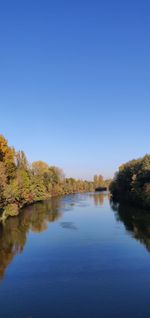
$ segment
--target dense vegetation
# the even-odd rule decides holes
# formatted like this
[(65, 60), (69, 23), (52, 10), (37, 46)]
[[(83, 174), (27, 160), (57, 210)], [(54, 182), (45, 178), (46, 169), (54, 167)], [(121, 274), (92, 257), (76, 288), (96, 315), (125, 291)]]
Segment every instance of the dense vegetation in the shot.
[(16, 152), (13, 148), (8, 146), (6, 139), (0, 134), (0, 199), (1, 219), (4, 220), (9, 215), (13, 216), (18, 214), (22, 206), (38, 201), (45, 200), (52, 196), (80, 192), (89, 191), (93, 191), (94, 187), (94, 183), (92, 182), (80, 180), (76, 180), (72, 178), (65, 178), (62, 170), (57, 167), (49, 166), (46, 162), (38, 161), (34, 162), (30, 165), (23, 151)]
[(140, 159), (130, 161), (120, 166), (119, 170), (110, 186), (110, 190), (114, 198), (115, 199), (119, 201), (125, 201), (130, 202), (137, 205), (150, 208), (150, 155), (146, 155), (142, 158), (138, 158)]
[(9, 146), (6, 139), (0, 134), (0, 213), (0, 220), (5, 220), (8, 216), (12, 216), (17, 215), (22, 207), (31, 203), (48, 199), (52, 196), (61, 195), (80, 192), (86, 192), (93, 191), (97, 186), (101, 185), (108, 184), (108, 180), (105, 181), (102, 176), (94, 176), (94, 180), (93, 182), (78, 180), (71, 178), (65, 178), (62, 170), (58, 167), (50, 166), (46, 163), (42, 161), (37, 161), (30, 164), (29, 163), (23, 151), (16, 152), (13, 148)]

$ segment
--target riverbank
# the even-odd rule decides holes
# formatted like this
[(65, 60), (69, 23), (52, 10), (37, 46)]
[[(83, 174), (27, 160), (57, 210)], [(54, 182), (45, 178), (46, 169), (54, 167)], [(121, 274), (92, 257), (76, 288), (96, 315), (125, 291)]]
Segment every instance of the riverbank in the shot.
[(34, 201), (23, 204), (25, 205), (20, 206), (16, 204), (10, 204), (8, 205), (4, 208), (2, 209), (1, 207), (0, 216), (0, 223), (4, 223), (8, 217), (17, 216), (19, 215), (24, 208), (29, 207), (35, 204), (36, 203), (43, 203), (50, 200), (50, 199), (57, 198), (62, 198), (66, 196), (67, 195), (76, 194), (80, 194), (90, 192), (91, 192), (92, 194), (93, 190), (90, 191), (70, 192), (65, 193), (57, 194), (56, 193), (47, 197), (46, 197), (41, 200)]
[(15, 216), (19, 214), (22, 207), (27, 206), (36, 202), (43, 201), (55, 196), (60, 196), (68, 194), (75, 193), (91, 192), (95, 189), (99, 187), (108, 187), (110, 180), (104, 180), (102, 175), (95, 175), (92, 182), (90, 181), (72, 178), (66, 178), (63, 170), (58, 167), (50, 165), (40, 160), (36, 161), (31, 164), (28, 161), (24, 152), (22, 151), (17, 151), (12, 147), (9, 146), (7, 140), (0, 134), (0, 204), (1, 216), (0, 221), (4, 221), (9, 216)]
[(55, 166), (51, 166), (46, 163), (42, 161), (37, 161), (30, 164), (27, 159), (25, 153), (22, 151), (17, 151), (12, 147), (9, 146), (7, 140), (0, 134), (0, 201), (1, 217), (1, 221), (3, 221), (9, 216), (15, 216), (19, 214), (22, 207), (29, 205), (33, 203), (49, 199), (50, 197), (80, 192), (88, 192), (94, 190), (94, 182), (85, 180), (81, 180), (72, 178), (65, 178), (63, 170)]

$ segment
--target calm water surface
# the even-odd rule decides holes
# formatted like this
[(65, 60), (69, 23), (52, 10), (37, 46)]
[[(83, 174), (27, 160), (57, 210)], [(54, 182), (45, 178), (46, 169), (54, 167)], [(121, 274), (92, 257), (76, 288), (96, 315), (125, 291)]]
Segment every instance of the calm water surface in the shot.
[(77, 317), (81, 318), (130, 317), (150, 317), (150, 240), (150, 216), (147, 212), (123, 206), (119, 207), (111, 203), (107, 194), (91, 194), (74, 195), (53, 199), (48, 202), (33, 205), (23, 210), (20, 216), (8, 219), (4, 227), (0, 229), (0, 318), (38, 318)]

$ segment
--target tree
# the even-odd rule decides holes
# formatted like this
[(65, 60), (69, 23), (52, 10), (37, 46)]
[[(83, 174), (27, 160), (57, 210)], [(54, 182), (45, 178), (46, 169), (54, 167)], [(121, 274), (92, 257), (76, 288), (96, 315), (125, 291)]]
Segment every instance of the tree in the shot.
[(6, 175), (9, 179), (10, 178), (14, 175), (15, 167), (15, 159), (14, 161), (15, 152), (13, 148), (9, 147), (6, 139), (1, 135), (0, 136), (0, 163), (1, 161), (4, 165), (6, 170)]
[(4, 193), (6, 186), (7, 183), (6, 170), (5, 166), (3, 162), (0, 162), (0, 207), (2, 206), (4, 199)]
[(150, 207), (150, 155), (147, 155), (142, 158), (135, 160), (130, 161), (124, 164), (119, 167), (119, 170), (112, 182), (110, 186), (110, 190), (114, 198), (120, 201), (120, 200), (124, 200), (129, 201), (135, 204), (141, 205), (146, 207)]
[[(20, 208), (30, 203), (38, 201), (45, 200), (55, 195), (60, 195), (79, 192), (89, 191), (93, 191), (93, 182), (89, 182), (85, 180), (77, 180), (72, 178), (66, 179), (65, 178), (63, 170), (58, 167), (54, 166), (50, 166), (46, 163), (42, 161), (37, 161), (32, 163), (32, 165), (29, 164), (25, 154), (23, 151), (16, 152), (12, 147), (8, 146), (7, 140), (0, 134), (0, 208), (2, 213), (1, 220), (3, 220), (10, 215), (12, 216), (16, 215), (20, 212)], [(102, 180), (102, 177), (98, 176), (99, 184)]]

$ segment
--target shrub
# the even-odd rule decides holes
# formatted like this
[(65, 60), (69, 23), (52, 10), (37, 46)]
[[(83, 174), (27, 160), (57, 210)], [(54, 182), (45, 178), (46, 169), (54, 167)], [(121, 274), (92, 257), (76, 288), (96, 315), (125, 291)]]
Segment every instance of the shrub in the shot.
[(3, 213), (5, 219), (6, 218), (9, 216), (17, 216), (19, 212), (19, 210), (17, 204), (10, 204), (6, 206)]

